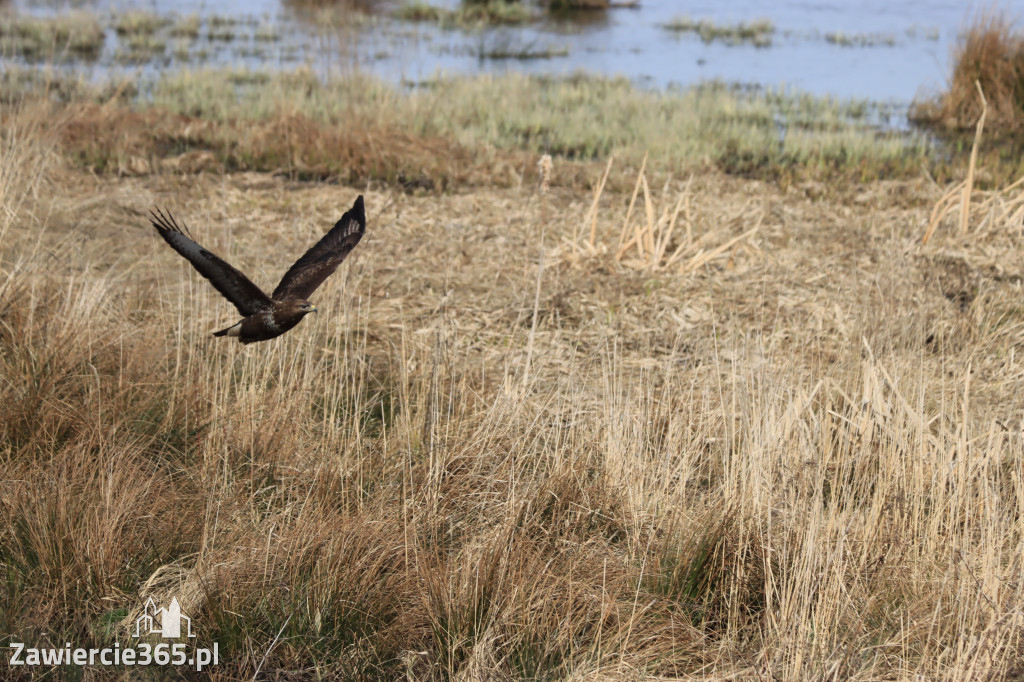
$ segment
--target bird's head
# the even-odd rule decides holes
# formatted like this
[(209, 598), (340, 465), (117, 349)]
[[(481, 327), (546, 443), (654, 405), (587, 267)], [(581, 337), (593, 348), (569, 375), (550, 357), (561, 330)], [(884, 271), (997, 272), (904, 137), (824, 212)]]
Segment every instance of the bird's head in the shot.
[(295, 311), (300, 314), (303, 315), (313, 312), (317, 312), (317, 307), (307, 300), (295, 300), (293, 304)]

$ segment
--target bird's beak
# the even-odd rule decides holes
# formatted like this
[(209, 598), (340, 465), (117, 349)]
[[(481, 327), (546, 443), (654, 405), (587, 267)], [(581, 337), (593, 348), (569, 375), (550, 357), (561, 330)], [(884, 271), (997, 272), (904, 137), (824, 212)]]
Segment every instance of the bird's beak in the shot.
[(318, 309), (315, 305), (311, 305), (311, 308), (309, 312), (317, 312), (318, 314)]

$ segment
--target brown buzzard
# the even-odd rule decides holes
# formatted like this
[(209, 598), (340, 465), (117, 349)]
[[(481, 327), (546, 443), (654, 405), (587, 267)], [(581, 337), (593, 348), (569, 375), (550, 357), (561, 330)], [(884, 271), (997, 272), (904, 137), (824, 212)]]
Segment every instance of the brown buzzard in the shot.
[(279, 336), (297, 325), (306, 314), (318, 310), (306, 299), (339, 265), (360, 240), (366, 230), (363, 197), (359, 196), (350, 210), (344, 214), (332, 229), (289, 268), (272, 294), (268, 296), (237, 269), (193, 241), (187, 227), (183, 231), (170, 214), (157, 210), (151, 213), (150, 221), (165, 241), (180, 254), (226, 298), (236, 306), (243, 319), (231, 327), (215, 332), (214, 336), (235, 336), (244, 344), (267, 340)]

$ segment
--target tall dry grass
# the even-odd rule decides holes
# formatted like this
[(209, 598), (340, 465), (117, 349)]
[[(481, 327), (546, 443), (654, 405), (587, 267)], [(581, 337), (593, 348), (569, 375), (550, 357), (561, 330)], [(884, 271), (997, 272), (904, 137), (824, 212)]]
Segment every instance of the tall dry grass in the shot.
[(911, 118), (919, 122), (930, 123), (953, 129), (973, 130), (982, 112), (982, 103), (978, 100), (976, 82), (980, 85), (988, 102), (988, 123), (994, 131), (1019, 133), (1024, 116), (1024, 86), (1021, 75), (1024, 68), (1024, 41), (1012, 18), (993, 7), (977, 13), (961, 33), (952, 55), (952, 71), (947, 90), (934, 99), (917, 102), (911, 111)]
[[(752, 200), (765, 215), (755, 250), (684, 272), (637, 270), (598, 249), (581, 254), (558, 245), (593, 210), (594, 243), (615, 243), (627, 221), (628, 196), (601, 203), (552, 190), (542, 203), (516, 191), (424, 199), (368, 193), (370, 232), (350, 261), (317, 295), (323, 315), (273, 342), (250, 347), (219, 343), (207, 333), (235, 313), (150, 233), (138, 208), (153, 203), (175, 206), (197, 237), (266, 285), (333, 217), (347, 188), (298, 186), (264, 176), (105, 181), (73, 173), (53, 177), (29, 129), (7, 127), (3, 167), (23, 171), (7, 183), (0, 300), (0, 558), (5, 583), (0, 595), (0, 642), (89, 646), (127, 639), (125, 624), (147, 596), (180, 599), (204, 647), (219, 642), (222, 661), (213, 678), (515, 679), (676, 677), (810, 679), (998, 679), (1020, 671), (1024, 478), (1018, 399), (1020, 323), (1011, 283), (993, 277), (971, 311), (954, 310), (932, 279), (945, 277), (945, 260), (929, 252), (910, 260), (896, 245), (916, 235), (920, 209), (895, 215), (864, 201), (839, 212), (759, 185), (711, 177), (685, 185), (695, 222), (721, 243), (747, 229), (729, 216)], [(665, 254), (676, 252), (683, 229), (666, 238)]]

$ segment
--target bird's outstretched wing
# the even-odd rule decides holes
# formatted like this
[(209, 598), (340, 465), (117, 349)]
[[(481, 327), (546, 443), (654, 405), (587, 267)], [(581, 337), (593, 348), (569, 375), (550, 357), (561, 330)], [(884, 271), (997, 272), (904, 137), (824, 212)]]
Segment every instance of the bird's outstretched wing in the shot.
[(360, 240), (364, 233), (366, 224), (363, 198), (360, 194), (350, 210), (344, 214), (334, 227), (290, 267), (273, 293), (272, 298), (276, 300), (291, 298), (306, 299), (328, 276), (332, 274)]
[(255, 314), (272, 307), (272, 302), (262, 290), (254, 284), (241, 272), (191, 239), (178, 225), (169, 212), (166, 214), (158, 209), (151, 212), (150, 221), (165, 241), (192, 264), (197, 271), (204, 277), (246, 317)]

